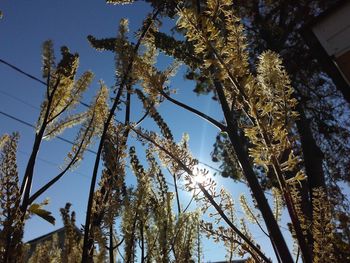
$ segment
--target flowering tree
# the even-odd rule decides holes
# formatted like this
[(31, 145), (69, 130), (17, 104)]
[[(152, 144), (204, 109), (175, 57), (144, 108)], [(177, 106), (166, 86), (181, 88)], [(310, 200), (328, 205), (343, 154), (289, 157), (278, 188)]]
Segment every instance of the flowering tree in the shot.
[[(6, 135), (1, 138), (3, 149), (0, 167), (1, 193), (1, 251), (1, 262), (17, 262), (22, 255), (22, 246), (21, 242), (25, 220), (34, 213), (53, 224), (55, 220), (48, 211), (42, 208), (49, 202), (46, 200), (40, 204), (33, 202), (66, 174), (68, 170), (75, 167), (82, 159), (84, 153), (93, 139), (99, 132), (101, 124), (101, 115), (104, 115), (103, 111), (107, 106), (106, 101), (107, 89), (102, 87), (91, 106), (85, 112), (72, 114), (82, 95), (90, 83), (93, 77), (91, 72), (84, 73), (80, 79), (75, 80), (79, 59), (78, 54), (71, 54), (66, 46), (61, 48), (62, 60), (56, 65), (54, 59), (54, 54), (51, 41), (46, 41), (43, 46), (43, 76), (46, 80), (46, 95), (41, 107), (40, 115), (36, 126), (36, 130), (32, 152), (28, 161), (21, 185), (19, 183), (16, 161), (16, 152), (18, 137), (17, 133), (11, 136)], [(31, 193), (33, 182), (35, 164), (41, 143), (44, 139), (48, 140), (56, 137), (66, 129), (81, 123), (81, 128), (71, 150), (66, 157), (61, 171), (49, 181), (38, 189), (35, 193)]]
[[(100, 137), (91, 182), (84, 228), (84, 239), (80, 242), (71, 234), (66, 241), (64, 256), (54, 253), (53, 257), (67, 257), (67, 251), (71, 251), (69, 258), (74, 258), (73, 262), (104, 262), (108, 256), (109, 262), (116, 262), (117, 250), (124, 262), (135, 262), (137, 258), (142, 262), (201, 262), (199, 232), (205, 233), (209, 237), (224, 243), (229, 261), (235, 255), (248, 257), (252, 262), (271, 262), (249, 231), (249, 227), (245, 220), (238, 220), (232, 198), (227, 191), (218, 188), (205, 169), (200, 169), (188, 146), (188, 137), (184, 136), (180, 142), (176, 142), (170, 128), (157, 109), (163, 101), (167, 100), (201, 117), (219, 129), (227, 137), (226, 146), (237, 169), (242, 175), (250, 189), (258, 211), (249, 206), (244, 195), (240, 200), (247, 219), (259, 226), (269, 238), (278, 262), (294, 262), (293, 258), (278, 224), (282, 205), (286, 207), (290, 220), (290, 230), (295, 240), (297, 255), (301, 254), (303, 262), (333, 262), (335, 257), (332, 245), (334, 241), (332, 219), (326, 191), (321, 188), (313, 188), (313, 218), (302, 213), (301, 188), (308, 180), (300, 163), (302, 158), (297, 150), (298, 139), (294, 135), (297, 103), (286, 71), (278, 54), (271, 51), (263, 51), (256, 59), (253, 70), (250, 66), (244, 29), (232, 6), (231, 0), (209, 0), (205, 3), (198, 1), (149, 1), (155, 9), (145, 20), (137, 35), (137, 43), (132, 43), (128, 38), (128, 20), (120, 21), (119, 32), (116, 38), (97, 39), (91, 35), (87, 38), (95, 49), (112, 51), (116, 58), (116, 83), (113, 88), (114, 96), (110, 107), (106, 104), (108, 93), (104, 85), (85, 115), (83, 128), (67, 160), (67, 169), (81, 159), (81, 153), (96, 134)], [(64, 111), (79, 101), (80, 88), (76, 90), (77, 96), (72, 100), (66, 95), (75, 91), (73, 83), (77, 57), (62, 49), (63, 60), (52, 70), (52, 52), (47, 43), (44, 52), (44, 75), (48, 80), (47, 100), (43, 104), (43, 111), (40, 116), (33, 154), (29, 162), (21, 190), (15, 191), (24, 194), (22, 204), (15, 205), (15, 209), (20, 209), (23, 218), (31, 203), (64, 174), (59, 175), (32, 196), (27, 185), (32, 182), (35, 157), (42, 138), (56, 135), (64, 128), (84, 118), (79, 115), (65, 119), (56, 125), (52, 122)], [(168, 86), (168, 81), (174, 73), (179, 61), (184, 62), (196, 75), (205, 77), (206, 85), (211, 85), (220, 104), (224, 118), (223, 123), (175, 99), (172, 91)], [(158, 31), (161, 17), (165, 15), (178, 18), (177, 27), (186, 40), (177, 42)], [(269, 175), (276, 183), (274, 208), (270, 205), (264, 194), (263, 187), (258, 177)], [(179, 185), (192, 194), (200, 209), (196, 211), (188, 211), (179, 200)], [(177, 60), (164, 71), (157, 69), (155, 61), (159, 48)], [(130, 120), (131, 96), (137, 96), (145, 111), (144, 116), (139, 120)], [(143, 144), (146, 155), (145, 162), (140, 161), (135, 146), (128, 147), (131, 133)], [(7, 156), (14, 157), (16, 137), (5, 143), (3, 167), (8, 167)], [(128, 158), (137, 182), (135, 188), (128, 188), (125, 179)], [(0, 179), (9, 181), (8, 188), (19, 183), (14, 171), (9, 175), (5, 168)], [(152, 131), (142, 128), (142, 121), (147, 117), (152, 118), (157, 126)], [(63, 213), (66, 228), (71, 232), (72, 222), (67, 206)], [(168, 190), (164, 166), (174, 181), (174, 193)], [(208, 213), (213, 220), (207, 222), (199, 218)], [(120, 121), (114, 116), (124, 112), (124, 122)], [(19, 203), (20, 194), (9, 199)], [(113, 4), (133, 2), (110, 0)], [(103, 166), (101, 176), (98, 169), (102, 160)], [(177, 203), (174, 210), (173, 199)]]

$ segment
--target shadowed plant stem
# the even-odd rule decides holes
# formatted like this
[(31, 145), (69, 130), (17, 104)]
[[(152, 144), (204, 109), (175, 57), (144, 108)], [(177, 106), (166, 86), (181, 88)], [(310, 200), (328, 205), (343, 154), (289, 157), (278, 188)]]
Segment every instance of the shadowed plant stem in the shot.
[(119, 87), (118, 91), (105, 123), (99, 144), (98, 150), (96, 156), (91, 182), (88, 200), (86, 216), (85, 224), (84, 229), (84, 237), (82, 257), (82, 263), (92, 262), (93, 258), (93, 254), (94, 240), (90, 238), (90, 224), (92, 212), (93, 199), (97, 177), (98, 169), (103, 146), (110, 123), (120, 102), (121, 95), (123, 94), (124, 89), (127, 84), (129, 79), (129, 75), (132, 69), (135, 57), (137, 53), (142, 41), (158, 14), (160, 10), (156, 10), (153, 14), (151, 18), (148, 22), (140, 36), (137, 43), (134, 48), (133, 56), (130, 61), (124, 75)]
[[(50, 77), (47, 77), (47, 105), (45, 111), (44, 118), (42, 119), (42, 123), (39, 130), (35, 135), (35, 138), (33, 147), (25, 172), (21, 187), (20, 192), (22, 196), (22, 202), (21, 206), (22, 218), (24, 219), (29, 203), (30, 193), (32, 186), (32, 184), (34, 173), (35, 164), (37, 155), (39, 151), (40, 147), (48, 122), (47, 122), (50, 114), (52, 103), (53, 98), (60, 82), (60, 78), (57, 78), (56, 82), (50, 94), (49, 93)], [(49, 75), (50, 76), (50, 72)]]

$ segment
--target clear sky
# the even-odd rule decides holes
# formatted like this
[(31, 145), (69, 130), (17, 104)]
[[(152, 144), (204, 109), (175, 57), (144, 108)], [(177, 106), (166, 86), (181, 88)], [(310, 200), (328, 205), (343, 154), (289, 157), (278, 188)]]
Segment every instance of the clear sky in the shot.
[[(114, 54), (97, 52), (89, 46), (85, 36), (92, 34), (97, 37), (111, 37), (116, 35), (119, 20), (125, 17), (129, 19), (130, 31), (134, 32), (141, 24), (142, 20), (150, 10), (149, 6), (142, 2), (121, 6), (106, 5), (104, 0), (70, 0), (50, 1), (46, 0), (26, 1), (14, 1), (6, 0), (1, 2), (0, 7), (4, 14), (4, 18), (0, 22), (0, 58), (17, 66), (27, 72), (40, 78), (41, 74), (41, 47), (44, 40), (51, 39), (55, 43), (56, 58), (60, 58), (59, 47), (65, 45), (69, 47), (71, 51), (79, 53), (80, 57), (79, 75), (86, 70), (92, 70), (95, 75), (95, 80), (83, 100), (88, 102), (96, 92), (98, 87), (97, 81), (103, 79), (109, 88), (113, 85), (114, 77)], [(78, 226), (84, 223), (87, 197), (95, 154), (86, 153), (84, 161), (78, 169), (68, 174), (41, 197), (50, 197), (51, 202), (48, 208), (56, 218), (56, 225), (54, 226), (36, 217), (27, 222), (24, 239), (28, 240), (54, 230), (62, 226), (59, 214), (59, 208), (64, 207), (66, 202), (71, 202), (76, 213)], [(0, 111), (14, 116), (32, 124), (36, 123), (38, 116), (38, 108), (44, 96), (44, 88), (41, 84), (22, 75), (0, 63)], [(188, 132), (190, 136), (190, 145), (195, 156), (203, 162), (213, 165), (210, 161), (210, 154), (217, 130), (200, 119), (166, 102), (159, 110), (174, 132), (175, 138), (179, 141), (183, 132)], [(44, 142), (40, 151), (35, 172), (33, 191), (57, 174), (58, 166), (63, 162), (66, 152), (70, 149), (70, 145), (56, 139), (48, 142)], [(171, 87), (179, 89), (176, 98), (221, 120), (220, 110), (216, 102), (211, 100), (211, 96), (197, 96), (192, 92), (193, 88), (192, 84), (184, 82), (181, 72), (173, 80)], [(19, 131), (21, 136), (19, 144), (18, 159), (20, 176), (22, 176), (33, 144), (34, 133), (33, 129), (0, 114), (0, 134)], [(204, 245), (204, 261), (224, 260), (225, 252), (221, 247), (203, 239)], [(248, 193), (247, 188), (241, 184), (236, 184), (232, 181), (216, 177), (219, 184), (225, 185), (235, 198), (241, 193)], [(258, 237), (257, 241), (272, 255), (269, 243), (257, 229), (253, 228), (252, 233)], [(65, 132), (62, 136), (73, 141), (76, 129)], [(132, 113), (134, 119), (143, 114), (137, 106)], [(161, 67), (169, 61), (164, 57), (160, 62)], [(128, 178), (132, 182), (132, 174)], [(187, 200), (188, 196), (182, 199)]]

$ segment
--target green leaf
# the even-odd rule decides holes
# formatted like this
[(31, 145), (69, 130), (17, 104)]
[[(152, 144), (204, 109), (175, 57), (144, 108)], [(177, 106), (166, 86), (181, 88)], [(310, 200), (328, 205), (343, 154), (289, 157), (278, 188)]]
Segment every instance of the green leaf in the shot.
[(50, 214), (52, 213), (46, 210), (42, 209), (42, 206), (38, 204), (35, 203), (31, 205), (28, 210), (29, 213), (34, 214), (42, 218), (52, 224), (55, 225), (55, 218)]

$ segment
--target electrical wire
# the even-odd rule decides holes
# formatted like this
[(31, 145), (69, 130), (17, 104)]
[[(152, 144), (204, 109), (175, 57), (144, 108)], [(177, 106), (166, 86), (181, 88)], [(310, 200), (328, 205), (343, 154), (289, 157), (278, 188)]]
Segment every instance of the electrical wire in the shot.
[[(0, 62), (4, 64), (13, 69), (19, 73), (24, 75), (44, 85), (46, 85), (46, 83), (38, 78), (26, 72), (14, 65), (0, 58)], [(38, 108), (26, 102), (21, 99), (6, 92), (0, 90), (0, 92), (11, 98), (20, 102), (33, 108)], [(4, 112), (0, 111), (0, 114), (2, 114), (14, 120), (21, 122), (21, 123), (31, 127), (36, 128), (33, 125), (18, 118)], [(209, 168), (221, 174), (222, 174), (222, 171), (208, 164), (201, 161), (198, 162)], [(57, 136), (57, 138), (67, 143), (74, 145), (74, 143), (60, 136)], [(89, 106), (86, 102), (79, 101), (81, 105), (86, 106), (84, 107), (89, 107)], [(247, 186), (247, 184), (245, 181), (236, 179), (238, 180), (235, 180)], [(264, 191), (264, 193), (268, 195), (273, 196), (271, 193)], [(92, 153), (96, 154), (96, 152), (88, 149), (89, 152)]]
[[(37, 157), (37, 161), (38, 160), (43, 163), (45, 163), (51, 166), (56, 168), (59, 167), (59, 164), (46, 159), (41, 157)], [(87, 175), (82, 173), (78, 171), (71, 171), (71, 173), (74, 173), (85, 178), (86, 179), (90, 179)], [(21, 150), (17, 150), (20, 154), (28, 156), (30, 156), (31, 155), (27, 152)]]
[(0, 93), (8, 97), (25, 105), (30, 107), (31, 108), (36, 110), (40, 110), (39, 107), (37, 107), (17, 97), (11, 94), (6, 92), (7, 91), (0, 90)]
[(46, 83), (38, 78), (28, 73), (27, 73), (16, 66), (0, 58), (0, 62), (6, 65), (16, 71), (36, 81), (44, 85), (46, 85)]
[[(36, 126), (19, 118), (7, 113), (0, 110), (0, 114), (1, 114), (9, 118), (25, 125), (32, 128), (36, 129)], [(74, 145), (75, 145), (75, 143), (65, 138), (60, 136), (56, 136), (56, 138), (69, 144)], [(91, 153), (96, 154), (96, 152), (90, 149), (87, 149), (87, 151)]]
[[(46, 85), (46, 83), (38, 78), (26, 72), (14, 65), (2, 59), (0, 59), (0, 63), (2, 63), (11, 68), (19, 73), (24, 75), (44, 85)], [(35, 128), (37, 128), (35, 126), (27, 122), (12, 115), (7, 113), (0, 110), (0, 114), (1, 114), (7, 117), (23, 124), (30, 127)], [(7, 96), (24, 104), (33, 108), (38, 109), (38, 108), (17, 97), (10, 94), (1, 90), (0, 89), (0, 93), (1, 93)], [(201, 163), (201, 164), (221, 174), (223, 172), (219, 169), (201, 161), (198, 162)], [(74, 145), (74, 142), (71, 141), (60, 136), (57, 136), (56, 138), (69, 144)], [(88, 104), (81, 101), (79, 101), (83, 106), (88, 107), (90, 106)], [(88, 152), (95, 154), (97, 154), (94, 150), (87, 149)], [(242, 180), (237, 180), (237, 181), (246, 185), (248, 184)], [(271, 193), (264, 191), (264, 193), (268, 195), (273, 196)], [(280, 227), (282, 228), (289, 231), (289, 229), (282, 226)], [(174, 186), (174, 184), (167, 182), (169, 185)], [(245, 214), (241, 211), (236, 211), (241, 213)], [(48, 163), (50, 161), (44, 161)]]

